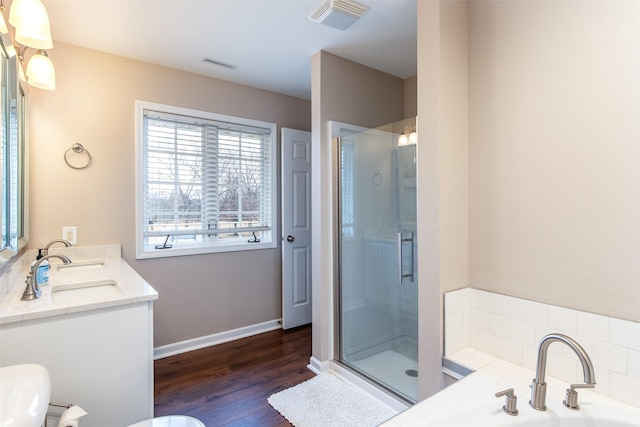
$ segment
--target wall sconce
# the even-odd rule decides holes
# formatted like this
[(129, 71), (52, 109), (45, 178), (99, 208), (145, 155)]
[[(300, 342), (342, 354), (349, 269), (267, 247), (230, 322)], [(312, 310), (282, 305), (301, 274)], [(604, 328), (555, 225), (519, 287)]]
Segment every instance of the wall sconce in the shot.
[[(55, 72), (53, 64), (45, 51), (53, 47), (49, 21), (47, 12), (41, 0), (14, 0), (10, 6), (9, 17), (9, 24), (14, 28), (12, 40), (20, 63), (20, 77), (32, 86), (48, 90), (55, 90)], [(0, 32), (8, 35), (9, 29), (4, 18), (4, 0), (0, 0)], [(24, 54), (28, 48), (36, 49), (36, 53), (31, 57), (26, 66), (26, 72), (24, 68)]]
[(398, 138), (398, 146), (411, 145), (409, 144), (413, 145), (417, 143), (418, 138), (417, 133), (415, 125), (412, 130), (412, 131), (407, 134), (404, 130), (402, 132)]
[(404, 130), (403, 130), (398, 139), (398, 145), (400, 146), (407, 145), (408, 143), (408, 138), (407, 134), (405, 134)]
[(416, 127), (414, 126), (412, 131), (409, 134), (408, 139), (408, 143), (411, 144), (416, 144), (418, 140), (417, 131), (416, 132)]

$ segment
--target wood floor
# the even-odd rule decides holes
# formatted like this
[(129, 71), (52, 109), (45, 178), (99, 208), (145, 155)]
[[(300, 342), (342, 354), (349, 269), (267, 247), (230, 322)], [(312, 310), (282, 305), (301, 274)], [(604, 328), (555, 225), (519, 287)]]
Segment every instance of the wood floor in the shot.
[(207, 427), (234, 426), (282, 427), (291, 425), (267, 403), (267, 398), (272, 394), (300, 383), (315, 376), (307, 367), (311, 354), (311, 326), (307, 325), (287, 331), (279, 330), (155, 361), (155, 416), (175, 414), (189, 415), (200, 419)]

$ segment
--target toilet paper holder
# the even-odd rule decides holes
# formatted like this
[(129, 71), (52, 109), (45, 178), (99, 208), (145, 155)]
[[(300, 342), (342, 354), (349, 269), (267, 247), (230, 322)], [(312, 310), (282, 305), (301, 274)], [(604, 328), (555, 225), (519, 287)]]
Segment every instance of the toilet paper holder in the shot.
[(50, 406), (63, 408), (68, 409), (73, 406), (75, 405), (71, 404), (63, 404), (50, 402), (49, 405)]

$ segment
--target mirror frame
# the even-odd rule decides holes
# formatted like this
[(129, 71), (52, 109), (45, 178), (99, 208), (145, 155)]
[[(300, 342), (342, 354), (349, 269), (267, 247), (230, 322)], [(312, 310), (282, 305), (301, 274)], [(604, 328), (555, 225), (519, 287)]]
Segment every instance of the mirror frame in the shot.
[(29, 101), (27, 85), (23, 83), (19, 77), (20, 67), (16, 52), (9, 35), (0, 35), (0, 73), (1, 91), (0, 95), (2, 99), (0, 103), (2, 116), (0, 157), (2, 174), (0, 189), (0, 270), (27, 247), (29, 236), (29, 199), (28, 166), (29, 162), (28, 153), (28, 135), (29, 125), (28, 121)]

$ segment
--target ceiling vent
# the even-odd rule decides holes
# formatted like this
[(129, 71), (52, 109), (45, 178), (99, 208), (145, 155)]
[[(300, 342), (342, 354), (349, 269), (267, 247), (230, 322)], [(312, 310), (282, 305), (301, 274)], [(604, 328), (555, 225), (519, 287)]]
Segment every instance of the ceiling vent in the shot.
[(206, 57), (202, 59), (203, 62), (222, 67), (232, 70), (236, 70), (239, 66), (230, 64), (224, 62), (209, 58)]
[(348, 0), (325, 0), (310, 17), (311, 20), (340, 30), (345, 30), (365, 13), (370, 9), (368, 7), (354, 1)]

